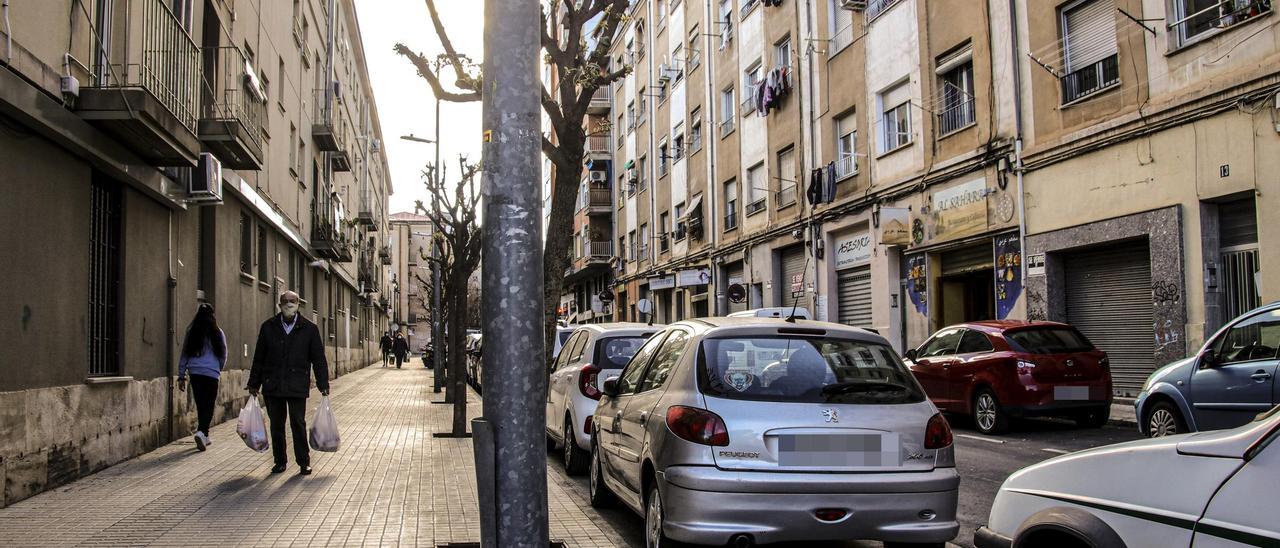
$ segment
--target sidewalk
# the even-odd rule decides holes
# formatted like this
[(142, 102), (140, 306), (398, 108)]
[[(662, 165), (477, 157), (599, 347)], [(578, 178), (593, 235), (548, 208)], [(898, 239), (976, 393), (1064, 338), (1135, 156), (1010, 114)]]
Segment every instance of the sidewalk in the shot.
[[(431, 373), (421, 368), (398, 369), (375, 366), (335, 379), (331, 398), (344, 443), (337, 453), (312, 452), (313, 476), (298, 476), (293, 462), (285, 474), (271, 475), (271, 454), (249, 451), (234, 432), (234, 420), (211, 428), (212, 445), (206, 453), (198, 453), (189, 437), (0, 511), (0, 546), (118, 546), (129, 545), (198, 546), (399, 545), (426, 546), (479, 540), (471, 440), (437, 439), (430, 434), (449, 429), (452, 406), (429, 404), (443, 396), (431, 393)], [(617, 536), (601, 528), (602, 518), (567, 495), (563, 484), (549, 478), (550, 536), (571, 546), (615, 546)], [(472, 393), (468, 414), (479, 416), (480, 400)], [(320, 399), (313, 396), (308, 405), (313, 411)]]

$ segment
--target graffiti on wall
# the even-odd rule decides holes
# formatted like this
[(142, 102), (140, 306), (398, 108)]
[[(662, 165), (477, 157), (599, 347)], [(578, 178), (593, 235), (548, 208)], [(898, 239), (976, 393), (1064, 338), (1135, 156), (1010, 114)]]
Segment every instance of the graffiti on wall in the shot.
[(995, 237), (993, 241), (995, 257), (995, 294), (997, 319), (1006, 319), (1012, 311), (1023, 290), (1021, 273), (1022, 257), (1020, 241), (1017, 234), (1008, 234)]
[(1177, 284), (1171, 282), (1161, 281), (1154, 281), (1152, 284), (1153, 299), (1156, 304), (1170, 304), (1177, 303), (1180, 299), (1180, 289)]
[(908, 295), (917, 312), (924, 315), (928, 315), (927, 296), (927, 277), (926, 254), (917, 254), (908, 257), (906, 261), (907, 265), (907, 289)]
[(1160, 350), (1167, 346), (1180, 343), (1181, 339), (1181, 333), (1174, 325), (1173, 320), (1166, 320), (1162, 323), (1158, 321), (1154, 323), (1154, 330), (1156, 350)]

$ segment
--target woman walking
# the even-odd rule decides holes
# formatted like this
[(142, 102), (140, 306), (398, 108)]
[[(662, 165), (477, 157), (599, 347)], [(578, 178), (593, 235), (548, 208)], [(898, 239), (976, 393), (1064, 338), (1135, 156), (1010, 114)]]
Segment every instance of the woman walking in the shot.
[(179, 363), (178, 386), (180, 390), (185, 391), (189, 372), (192, 391), (197, 409), (198, 424), (194, 439), (198, 450), (203, 451), (211, 444), (208, 433), (218, 390), (220, 372), (225, 366), (227, 355), (225, 335), (218, 326), (212, 304), (202, 303), (198, 308), (197, 312), (187, 331)]
[(407, 340), (404, 337), (401, 332), (397, 331), (393, 343), (393, 352), (395, 356), (395, 360), (396, 368), (401, 368), (402, 364), (407, 358), (409, 351)]

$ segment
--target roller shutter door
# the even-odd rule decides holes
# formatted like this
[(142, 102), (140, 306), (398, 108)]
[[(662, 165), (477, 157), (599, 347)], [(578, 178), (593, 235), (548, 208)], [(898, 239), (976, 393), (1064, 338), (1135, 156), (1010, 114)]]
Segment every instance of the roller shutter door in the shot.
[(959, 275), (982, 270), (992, 269), (994, 264), (994, 253), (991, 241), (987, 241), (982, 244), (945, 252), (941, 254), (941, 275), (946, 276)]
[[(781, 270), (782, 278), (779, 283), (780, 289), (779, 293), (781, 298), (778, 306), (790, 306), (794, 304), (793, 285), (797, 275), (802, 282), (801, 292), (810, 280), (805, 277), (805, 254), (803, 246), (798, 245), (780, 252)], [(804, 295), (800, 294), (800, 306), (804, 306)]]
[(1109, 356), (1115, 390), (1122, 395), (1136, 395), (1154, 368), (1154, 339), (1150, 257), (1147, 240), (1137, 242), (1113, 245), (1101, 250), (1070, 254), (1063, 257), (1066, 288), (1066, 319)]
[(838, 273), (838, 321), (843, 324), (868, 328), (872, 326), (872, 296), (871, 275), (870, 266), (862, 266), (843, 270)]

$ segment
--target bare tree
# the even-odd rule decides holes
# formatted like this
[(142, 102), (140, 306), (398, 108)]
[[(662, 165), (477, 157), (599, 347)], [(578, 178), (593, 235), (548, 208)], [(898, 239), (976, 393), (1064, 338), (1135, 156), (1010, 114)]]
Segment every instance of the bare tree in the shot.
[[(587, 133), (584, 124), (591, 99), (598, 89), (607, 87), (627, 74), (631, 67), (610, 67), (610, 49), (621, 22), (625, 20), (630, 0), (552, 0), (544, 4), (541, 28), (541, 44), (546, 60), (557, 80), (553, 90), (542, 88), (541, 103), (552, 127), (552, 135), (542, 137), (542, 150), (555, 167), (552, 190), (550, 218), (544, 245), (544, 305), (546, 352), (549, 360), (556, 324), (556, 308), (560, 299), (565, 271), (570, 262), (569, 250), (572, 242), (574, 205), (580, 183)], [(435, 30), (455, 75), (452, 89), (446, 89), (434, 72), (430, 60), (399, 43), (394, 50), (410, 60), (440, 99), (452, 102), (470, 102), (482, 100), (484, 87), (482, 71), (456, 51), (435, 8), (435, 0), (425, 0)]]
[[(430, 218), (435, 228), (434, 237), (441, 245), (442, 257), (432, 257), (422, 251), (422, 259), (434, 263), (442, 275), (444, 318), (450, 328), (444, 349), (437, 345), (435, 351), (446, 351), (448, 362), (448, 382), (445, 395), (453, 404), (452, 436), (461, 437), (466, 435), (466, 374), (464, 340), (471, 310), (468, 305), (469, 279), (478, 266), (481, 257), (482, 241), (477, 214), (480, 196), (476, 188), (476, 179), (481, 167), (459, 157), (460, 179), (451, 186), (444, 182), (447, 170), (430, 163), (424, 173), (424, 182), (432, 204), (430, 209), (418, 200), (416, 208)], [(436, 169), (441, 169), (440, 177), (436, 177)]]

